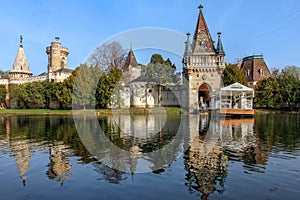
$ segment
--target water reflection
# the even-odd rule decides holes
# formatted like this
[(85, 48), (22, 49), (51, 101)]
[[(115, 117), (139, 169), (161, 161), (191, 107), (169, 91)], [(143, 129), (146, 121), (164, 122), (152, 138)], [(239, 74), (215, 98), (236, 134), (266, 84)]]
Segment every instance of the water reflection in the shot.
[(187, 170), (186, 179), (188, 188), (202, 192), (202, 199), (207, 199), (209, 195), (215, 192), (222, 193), (225, 191), (225, 181), (227, 174), (228, 166), (228, 162), (230, 159), (241, 160), (247, 163), (261, 163), (261, 154), (257, 149), (256, 141), (253, 129), (254, 125), (254, 119), (225, 119), (211, 118), (197, 115), (192, 117), (191, 121), (199, 121), (199, 123), (190, 123), (190, 130), (199, 130), (199, 134), (191, 134), (193, 140), (190, 144), (190, 148), (185, 154), (185, 169)]
[[(178, 166), (185, 171), (184, 180), (181, 184), (192, 194), (196, 192), (201, 195), (204, 200), (214, 193), (222, 194), (226, 189), (226, 184), (230, 168), (230, 162), (241, 162), (245, 173), (265, 172), (268, 160), (272, 157), (283, 159), (292, 159), (300, 155), (299, 115), (259, 115), (252, 119), (231, 120), (214, 118), (204, 115), (168, 116), (164, 118), (158, 115), (140, 115), (136, 116), (124, 115), (98, 117), (98, 122), (103, 130), (104, 134), (99, 133), (88, 135), (94, 131), (86, 131), (84, 137), (79, 137), (74, 124), (72, 116), (0, 116), (0, 176), (13, 169), (2, 168), (3, 164), (10, 158), (14, 160), (16, 168), (15, 174), (20, 177), (22, 185), (29, 186), (28, 181), (33, 178), (34, 171), (30, 168), (36, 162), (42, 162), (43, 168), (35, 168), (36, 171), (43, 171), (43, 175), (48, 181), (65, 185), (72, 178), (80, 182), (76, 177), (79, 173), (78, 166), (88, 165), (97, 174), (91, 178), (114, 185), (126, 184), (130, 176), (136, 176), (141, 167), (146, 167), (155, 173), (165, 177), (164, 184), (168, 185), (169, 177), (164, 175), (171, 173), (173, 166)], [(89, 116), (83, 116), (81, 127), (76, 127), (83, 130), (95, 130), (95, 124), (91, 122)], [(125, 152), (126, 156), (119, 154), (108, 146), (107, 141)], [(40, 152), (47, 159), (34, 160), (35, 152)], [(5, 185), (5, 181), (1, 177), (0, 184)], [(111, 166), (105, 165), (103, 161), (110, 162)], [(87, 141), (89, 145), (89, 149), (84, 145)], [(183, 154), (183, 163), (179, 158)], [(277, 154), (277, 152), (284, 152), (284, 154)], [(75, 158), (75, 162), (70, 161)]]
[(56, 143), (49, 147), (49, 160), (50, 158), (49, 168), (47, 172), (46, 173), (49, 178), (61, 183), (62, 186), (63, 184), (65, 179), (66, 179), (72, 175), (71, 173), (67, 173), (70, 171), (71, 167), (71, 163), (69, 162), (68, 161), (68, 157), (67, 146), (61, 143)]

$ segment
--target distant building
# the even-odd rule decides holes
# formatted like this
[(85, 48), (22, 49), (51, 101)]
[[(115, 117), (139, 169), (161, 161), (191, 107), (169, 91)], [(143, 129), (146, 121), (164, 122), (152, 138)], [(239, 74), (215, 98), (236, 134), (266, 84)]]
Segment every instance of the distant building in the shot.
[(46, 48), (46, 52), (48, 55), (48, 71), (34, 77), (30, 70), (30, 67), (27, 60), (23, 46), (23, 38), (21, 34), (20, 39), (20, 43), (16, 57), (13, 64), (12, 68), (9, 72), (9, 78), (7, 79), (0, 78), (0, 85), (7, 85), (11, 83), (16, 84), (22, 84), (30, 82), (43, 81), (49, 80), (47, 81), (61, 82), (65, 79), (71, 75), (73, 70), (67, 68), (67, 57), (69, 53), (68, 48), (62, 47), (59, 41), (59, 37), (55, 37), (56, 41), (51, 43), (51, 46)]
[(262, 55), (252, 55), (254, 56), (250, 56), (243, 58), (243, 59), (241, 67), (243, 70), (246, 76), (248, 84), (248, 86), (253, 88), (259, 80), (270, 77), (271, 75), (271, 74), (266, 64)]
[(10, 81), (17, 81), (19, 80), (24, 81), (28, 78), (32, 76), (32, 74), (29, 67), (24, 50), (22, 42), (23, 38), (21, 34), (20, 39), (20, 43), (19, 47), (12, 69), (9, 73), (9, 77)]
[(67, 78), (67, 77), (71, 75), (72, 71), (73, 70), (67, 69), (67, 56), (69, 55), (69, 51), (68, 48), (61, 46), (60, 42), (59, 37), (55, 37), (55, 41), (51, 42), (51, 46), (46, 47), (46, 52), (48, 56), (48, 76), (47, 78), (49, 81), (60, 82)]

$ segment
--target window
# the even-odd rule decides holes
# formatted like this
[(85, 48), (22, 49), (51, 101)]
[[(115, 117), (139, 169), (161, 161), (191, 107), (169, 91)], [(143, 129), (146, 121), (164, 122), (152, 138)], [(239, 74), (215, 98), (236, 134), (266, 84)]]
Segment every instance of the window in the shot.
[(250, 70), (248, 68), (245, 72), (245, 76), (246, 74), (247, 78), (250, 74)]
[(264, 70), (263, 69), (259, 69), (260, 76), (264, 76)]

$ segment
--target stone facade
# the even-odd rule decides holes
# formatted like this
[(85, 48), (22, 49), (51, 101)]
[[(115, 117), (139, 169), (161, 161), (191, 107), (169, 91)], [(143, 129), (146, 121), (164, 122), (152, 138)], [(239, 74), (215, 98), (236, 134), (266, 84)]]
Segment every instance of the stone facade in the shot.
[(48, 56), (48, 80), (51, 81), (59, 82), (70, 76), (72, 71), (66, 69), (67, 67), (67, 57), (69, 53), (69, 52), (68, 48), (61, 46), (60, 40), (59, 37), (55, 37), (56, 41), (52, 42), (51, 41), (51, 46), (46, 47), (46, 52)]
[(243, 59), (241, 67), (243, 70), (246, 76), (248, 84), (248, 86), (253, 88), (259, 80), (270, 77), (271, 75), (271, 74), (266, 64), (262, 55), (252, 55), (254, 56), (250, 56), (243, 58)]

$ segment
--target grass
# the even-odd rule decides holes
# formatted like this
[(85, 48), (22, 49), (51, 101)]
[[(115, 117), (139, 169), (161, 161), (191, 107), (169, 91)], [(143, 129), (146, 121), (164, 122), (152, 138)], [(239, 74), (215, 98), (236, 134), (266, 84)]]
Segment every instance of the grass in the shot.
[[(154, 113), (178, 114), (182, 113), (181, 112), (181, 109), (177, 107), (163, 107), (160, 109), (161, 108), (147, 109), (140, 108), (120, 109), (97, 109), (95, 113), (99, 116), (104, 115), (111, 115), (112, 113), (113, 112), (125, 114), (127, 113), (134, 114), (140, 114), (144, 115), (145, 114), (149, 114), (149, 112)], [(61, 110), (41, 109), (1, 109), (0, 111), (0, 115), (3, 114), (25, 115), (71, 115), (73, 114), (73, 110)], [(80, 109), (80, 113), (84, 113), (89, 114), (94, 110), (90, 110), (88, 109), (84, 111)]]
[[(128, 114), (139, 114), (143, 115), (151, 113), (165, 113), (171, 115), (179, 115), (181, 112), (181, 108), (177, 107), (164, 107), (160, 108), (146, 109), (141, 108), (119, 109), (97, 109), (96, 111), (96, 115), (99, 116), (104, 116), (111, 115), (114, 111), (115, 113)], [(0, 115), (3, 114), (25, 115), (73, 115), (73, 111), (71, 110), (60, 110), (40, 109), (0, 109)], [(299, 113), (299, 111), (295, 112), (279, 110), (256, 109), (255, 109), (255, 114), (270, 114), (291, 113)], [(88, 109), (84, 111), (80, 110), (80, 113), (84, 113), (89, 114), (94, 110), (90, 110)]]
[(72, 115), (72, 110), (59, 110), (41, 109), (1, 109), (0, 112), (0, 114), (9, 114), (26, 115)]

